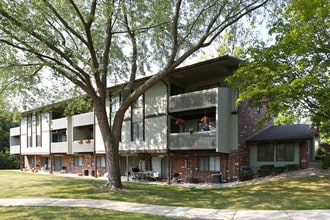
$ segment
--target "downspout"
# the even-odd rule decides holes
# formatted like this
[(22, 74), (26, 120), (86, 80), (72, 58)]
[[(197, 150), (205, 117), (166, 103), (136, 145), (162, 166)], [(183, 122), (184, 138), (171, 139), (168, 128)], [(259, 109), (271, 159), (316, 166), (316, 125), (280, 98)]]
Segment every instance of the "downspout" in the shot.
[(94, 147), (93, 152), (94, 168), (94, 175), (97, 179), (97, 163), (96, 148), (96, 131), (95, 133), (96, 127), (95, 112), (95, 110), (93, 110), (93, 117), (94, 115), (93, 120), (94, 120), (93, 123), (93, 137), (94, 141), (93, 146), (94, 144), (93, 149)]
[(20, 136), (19, 148), (20, 162), (20, 170), (23, 171), (23, 165), (25, 168), (25, 164), (24, 157), (22, 155), (22, 151), (21, 136), (22, 134), (21, 129), (22, 131), (21, 123), (21, 119), (20, 122), (19, 132)]
[(169, 86), (162, 78), (161, 82), (162, 81), (166, 87), (166, 92), (167, 90), (166, 97), (166, 125), (167, 123), (166, 128), (166, 145), (167, 163), (167, 184), (170, 184), (171, 170), (171, 163), (169, 145), (169, 118), (168, 114), (169, 110)]
[(48, 128), (49, 136), (49, 147), (50, 163), (50, 173), (53, 174), (53, 166), (54, 162), (53, 159), (54, 159), (52, 154), (51, 147), (51, 143), (52, 139), (51, 134), (52, 136), (51, 131), (51, 117), (50, 113), (48, 113), (48, 117), (49, 123), (48, 122), (49, 126)]

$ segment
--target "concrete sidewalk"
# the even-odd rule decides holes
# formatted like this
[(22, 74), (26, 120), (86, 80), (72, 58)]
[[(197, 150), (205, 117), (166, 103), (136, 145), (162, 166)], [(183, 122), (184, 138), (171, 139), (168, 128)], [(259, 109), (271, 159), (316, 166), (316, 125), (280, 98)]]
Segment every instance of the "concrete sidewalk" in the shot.
[(182, 207), (166, 206), (152, 205), (106, 200), (78, 199), (65, 199), (43, 198), (0, 198), (0, 206), (50, 206), (73, 207), (78, 207), (95, 208), (109, 210), (147, 214), (163, 216), (170, 218), (206, 219), (220, 219), (243, 220), (256, 219), (295, 220), (309, 220), (313, 219), (322, 220), (330, 220), (330, 210), (284, 210), (280, 211), (238, 210), (230, 210), (210, 209), (198, 208)]

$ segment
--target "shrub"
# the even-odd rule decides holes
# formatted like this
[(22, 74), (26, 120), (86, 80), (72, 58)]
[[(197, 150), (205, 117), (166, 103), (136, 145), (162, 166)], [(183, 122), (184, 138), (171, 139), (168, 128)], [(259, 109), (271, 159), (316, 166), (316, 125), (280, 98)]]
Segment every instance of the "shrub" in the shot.
[(286, 170), (289, 171), (293, 171), (301, 169), (300, 168), (298, 164), (287, 164), (289, 165), (285, 165)]
[(262, 165), (257, 172), (259, 177), (262, 177), (271, 175), (275, 173), (275, 166), (273, 165)]
[(279, 174), (285, 172), (286, 168), (283, 166), (279, 166), (281, 167), (275, 167), (274, 169), (276, 174)]
[(253, 179), (253, 173), (251, 172), (240, 172), (239, 175), (239, 180), (241, 181), (245, 181)]
[(0, 152), (0, 169), (18, 169), (20, 165), (20, 161), (18, 156), (14, 155), (10, 155), (9, 150), (4, 151), (6, 152)]
[(321, 158), (321, 168), (324, 169), (328, 169), (330, 166), (330, 156), (329, 154), (327, 155), (323, 155)]

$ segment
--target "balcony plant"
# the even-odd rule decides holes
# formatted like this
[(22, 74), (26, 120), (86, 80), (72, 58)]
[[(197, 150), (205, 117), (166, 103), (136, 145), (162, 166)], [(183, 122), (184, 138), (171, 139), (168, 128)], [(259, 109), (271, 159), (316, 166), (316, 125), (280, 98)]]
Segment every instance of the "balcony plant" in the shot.
[(87, 139), (83, 141), (87, 144), (91, 142), (91, 140), (89, 139)]
[(186, 122), (182, 119), (177, 119), (175, 122), (175, 124), (178, 126), (186, 124), (184, 123)]
[(191, 135), (192, 134), (194, 130), (192, 127), (191, 127), (187, 129), (188, 133), (189, 131)]
[(207, 124), (211, 122), (211, 119), (207, 116), (203, 116), (200, 121), (204, 124)]
[(78, 140), (77, 142), (78, 144), (82, 144), (83, 142), (83, 140)]

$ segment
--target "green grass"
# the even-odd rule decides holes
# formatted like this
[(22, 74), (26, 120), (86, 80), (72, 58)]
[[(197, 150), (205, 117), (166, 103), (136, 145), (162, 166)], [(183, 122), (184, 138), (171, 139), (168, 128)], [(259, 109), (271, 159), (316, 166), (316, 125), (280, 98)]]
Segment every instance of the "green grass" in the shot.
[(97, 209), (70, 207), (0, 207), (1, 220), (15, 220), (19, 219), (32, 220), (41, 220), (45, 219), (50, 220), (59, 220), (68, 219), (73, 220), (80, 219), (78, 220), (93, 219), (103, 220), (115, 219), (122, 220), (120, 219), (129, 220), (131, 219), (138, 220), (150, 219), (155, 220), (163, 220), (167, 218), (163, 217), (140, 214), (119, 212)]
[(198, 189), (184, 188), (172, 186), (134, 183), (123, 182), (124, 188), (115, 192), (103, 188), (105, 180), (86, 178), (76, 178), (60, 176), (27, 173), (12, 171), (7, 171), (1, 170), (0, 177), (1, 188), (0, 197), (4, 198), (17, 197), (37, 197), (70, 198), (107, 199), (112, 200), (150, 204), (161, 205), (224, 209), (280, 210), (326, 209), (330, 209), (330, 177), (314, 177), (263, 182), (250, 185), (226, 188), (210, 189)]

